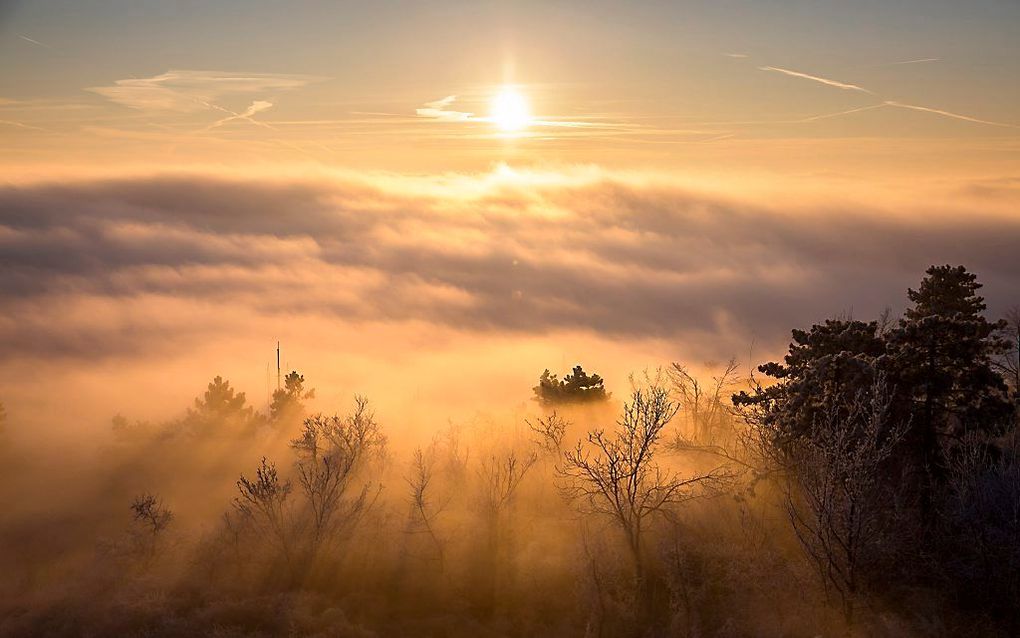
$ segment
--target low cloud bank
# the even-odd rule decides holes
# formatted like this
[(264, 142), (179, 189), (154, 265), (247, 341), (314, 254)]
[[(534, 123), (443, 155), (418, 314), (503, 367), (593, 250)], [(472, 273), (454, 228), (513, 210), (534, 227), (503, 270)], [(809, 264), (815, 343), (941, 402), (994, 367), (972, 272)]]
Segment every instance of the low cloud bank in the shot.
[[(744, 202), (601, 174), (584, 180), (512, 174), (459, 178), (424, 189), (422, 178), (250, 179), (179, 175), (0, 187), (0, 335), (3, 359), (117, 356), (174, 346), (183, 340), (235, 329), (227, 319), (311, 315), (347, 323), (415, 321), (473, 333), (500, 332), (538, 334), (555, 331), (591, 331), (610, 339), (748, 338), (783, 340), (791, 327), (842, 311), (864, 316), (902, 301), (930, 263), (962, 263), (978, 273), (994, 313), (1020, 301), (1020, 219), (981, 213), (979, 199), (969, 211), (883, 210), (797, 202)], [(720, 348), (744, 350), (746, 343), (725, 343)]]

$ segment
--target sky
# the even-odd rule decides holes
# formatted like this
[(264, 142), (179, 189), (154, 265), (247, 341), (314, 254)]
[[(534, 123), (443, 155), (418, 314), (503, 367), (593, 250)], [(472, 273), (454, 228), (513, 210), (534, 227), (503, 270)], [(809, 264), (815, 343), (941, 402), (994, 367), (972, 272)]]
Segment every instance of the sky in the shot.
[[(0, 108), (8, 166), (166, 165), (307, 162), (398, 171), (483, 170), (500, 160), (518, 163), (591, 163), (710, 171), (827, 170), (871, 177), (880, 171), (901, 180), (914, 171), (980, 174), (997, 166), (1014, 169), (1020, 106), (1020, 47), (1015, 38), (1020, 6), (1010, 1), (821, 2), (814, 0), (691, 2), (400, 2), (362, 3), (250, 0), (169, 3), (141, 0), (7, 1), (0, 15)], [(441, 116), (445, 112), (486, 115), (492, 94), (503, 84), (517, 84), (543, 124), (510, 139), (483, 122)], [(448, 98), (450, 103), (429, 117), (426, 105)]]
[[(692, 363), (777, 355), (794, 328), (838, 314), (871, 317), (887, 306), (902, 310), (906, 292), (932, 263), (963, 263), (978, 273), (994, 314), (1020, 301), (1020, 4), (1010, 0), (618, 2), (405, 2), (36, 0), (0, 3), (0, 336), (0, 387), (10, 414), (37, 414), (53, 407), (43, 381), (56, 379), (79, 397), (92, 397), (88, 417), (99, 420), (116, 406), (148, 416), (180, 406), (215, 374), (223, 373), (262, 398), (276, 340), (283, 340), (288, 359), (338, 398), (366, 389), (404, 403), (430, 401), (436, 410), (469, 411), (490, 400), (524, 400), (537, 373), (585, 361), (619, 387), (631, 371), (680, 359)], [(465, 374), (493, 379), (484, 393), (451, 380)]]

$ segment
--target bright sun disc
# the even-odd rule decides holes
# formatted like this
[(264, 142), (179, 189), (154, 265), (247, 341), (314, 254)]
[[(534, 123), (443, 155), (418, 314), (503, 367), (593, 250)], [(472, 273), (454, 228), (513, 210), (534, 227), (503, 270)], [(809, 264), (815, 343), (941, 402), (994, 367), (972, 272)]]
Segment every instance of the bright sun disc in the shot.
[(491, 121), (503, 131), (519, 131), (528, 125), (531, 119), (527, 102), (523, 96), (511, 88), (504, 88), (493, 98), (491, 109)]

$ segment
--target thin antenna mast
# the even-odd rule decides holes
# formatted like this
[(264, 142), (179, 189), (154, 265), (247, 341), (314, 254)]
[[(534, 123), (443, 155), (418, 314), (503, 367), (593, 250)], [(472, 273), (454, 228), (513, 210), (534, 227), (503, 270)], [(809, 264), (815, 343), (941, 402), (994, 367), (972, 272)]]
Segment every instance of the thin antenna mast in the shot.
[(281, 390), (281, 378), (280, 355), (280, 343), (278, 340), (276, 352), (277, 374), (277, 390)]

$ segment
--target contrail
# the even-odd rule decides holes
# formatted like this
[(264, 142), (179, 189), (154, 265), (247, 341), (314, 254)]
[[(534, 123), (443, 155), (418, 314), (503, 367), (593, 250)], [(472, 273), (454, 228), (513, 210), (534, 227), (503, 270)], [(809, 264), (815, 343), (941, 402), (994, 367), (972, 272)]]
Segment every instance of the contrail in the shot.
[(47, 130), (42, 128), (30, 125), (25, 124), (20, 122), (8, 120), (0, 120), (0, 125), (12, 126), (13, 127), (44, 132), (48, 132)]
[(273, 127), (263, 122), (255, 120), (252, 116), (273, 106), (271, 102), (260, 100), (255, 100), (243, 113), (235, 113), (229, 110), (214, 104), (209, 104), (210, 107), (229, 113), (229, 116), (213, 123), (204, 130), (207, 131), (217, 128), (231, 121), (238, 120), (244, 120), (258, 126), (273, 129)]
[(49, 49), (51, 49), (51, 46), (31, 38), (21, 34), (16, 34), (19, 38), (30, 43)]
[(924, 58), (922, 59), (918, 59), (902, 61), (890, 63), (890, 66), (895, 65), (905, 65), (914, 64), (935, 62), (940, 61), (940, 58)]
[(842, 89), (847, 90), (852, 90), (872, 94), (873, 92), (857, 85), (842, 82), (787, 69), (770, 66), (763, 66), (758, 69), (765, 71), (777, 72), (791, 76), (809, 80)]
[(798, 123), (804, 123), (814, 121), (827, 119), (880, 108), (888, 105), (884, 102), (882, 103), (846, 110), (838, 112), (819, 115), (806, 118), (795, 121)]
[(907, 109), (935, 114), (950, 118), (976, 123), (1000, 127), (1016, 129), (1020, 127), (1013, 124), (984, 120), (960, 114), (938, 109), (892, 101), (885, 101), (884, 105), (900, 108)]

